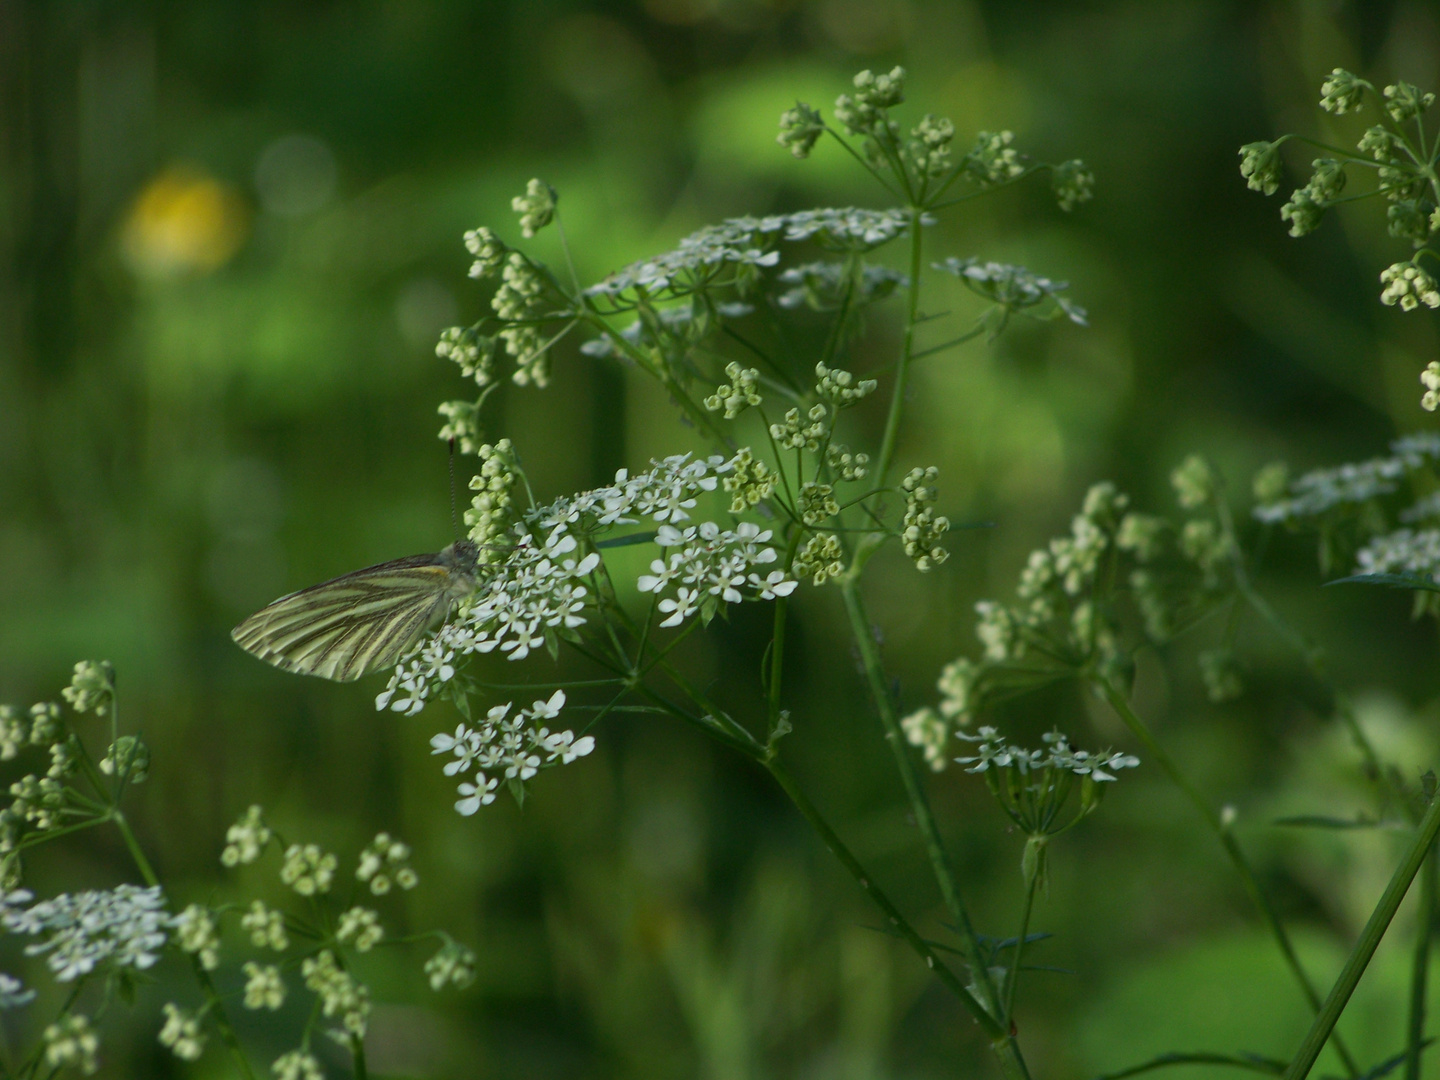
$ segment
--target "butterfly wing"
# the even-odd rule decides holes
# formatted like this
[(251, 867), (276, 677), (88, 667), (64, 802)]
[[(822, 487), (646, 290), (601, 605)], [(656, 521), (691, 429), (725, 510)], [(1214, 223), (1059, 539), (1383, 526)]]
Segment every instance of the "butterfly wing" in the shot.
[(231, 636), (245, 650), (283, 670), (340, 681), (352, 681), (371, 671), (393, 666), (435, 620), (445, 615), (454, 599), (473, 588), (473, 577), (435, 554), (396, 560), (360, 570), (280, 598), (239, 624)]

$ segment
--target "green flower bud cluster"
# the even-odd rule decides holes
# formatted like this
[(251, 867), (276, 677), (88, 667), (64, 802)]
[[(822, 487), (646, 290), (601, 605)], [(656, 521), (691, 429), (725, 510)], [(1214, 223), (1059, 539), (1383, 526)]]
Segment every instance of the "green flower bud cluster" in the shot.
[(1250, 190), (1259, 191), (1266, 195), (1273, 195), (1278, 189), (1282, 171), (1282, 164), (1278, 153), (1279, 142), (1257, 141), (1242, 146), (1239, 152), (1241, 157), (1240, 171)]
[(504, 265), (501, 284), (490, 304), (499, 317), (509, 323), (498, 335), (505, 345), (506, 351), (517, 361), (517, 369), (512, 376), (512, 381), (521, 386), (532, 384), (542, 388), (548, 383), (548, 349), (539, 324), (548, 315), (548, 306), (545, 302), (547, 283), (539, 271), (519, 252), (511, 252)]
[(1421, 303), (1433, 309), (1440, 306), (1440, 287), (1433, 276), (1413, 261), (1394, 263), (1380, 274), (1380, 280), (1385, 287), (1382, 291), (1381, 302), (1388, 306), (1399, 305), (1403, 311), (1415, 310)]
[(796, 578), (810, 578), (816, 587), (844, 572), (843, 550), (838, 537), (830, 533), (817, 533), (810, 538), (797, 554), (792, 565), (792, 572)]
[(362, 1040), (366, 1032), (371, 1007), (369, 988), (340, 967), (333, 952), (323, 948), (316, 956), (303, 960), (301, 970), (306, 986), (319, 997), (323, 1014), (327, 1017), (340, 1016), (344, 1034)]
[(382, 831), (361, 853), (356, 875), (357, 879), (368, 884), (371, 893), (378, 896), (388, 893), (394, 884), (404, 890), (413, 889), (418, 883), (418, 876), (409, 864), (411, 852), (409, 846)]
[(1073, 159), (1062, 163), (1052, 169), (1051, 183), (1059, 208), (1066, 212), (1072, 211), (1079, 205), (1093, 198), (1094, 174), (1080, 159)]
[(781, 449), (804, 449), (812, 452), (817, 451), (827, 432), (826, 418), (828, 409), (823, 405), (817, 404), (809, 409), (806, 417), (810, 422), (806, 423), (798, 408), (788, 410), (782, 422), (770, 425), (770, 435)]
[(438, 358), (455, 362), (460, 368), (463, 376), (473, 379), (481, 389), (492, 383), (494, 360), (497, 347), (497, 339), (479, 334), (474, 328), (462, 327), (451, 327), (443, 330), (435, 349)]
[(1374, 90), (1372, 85), (1342, 68), (1336, 67), (1322, 84), (1320, 106), (1328, 112), (1339, 115), (1358, 110), (1361, 106), (1365, 89)]
[(291, 844), (286, 850), (280, 874), (281, 881), (295, 890), (298, 895), (310, 897), (330, 891), (339, 861), (334, 854), (325, 852), (316, 844)]
[(219, 951), (220, 941), (216, 919), (210, 910), (198, 904), (191, 904), (182, 911), (175, 921), (176, 940), (182, 950), (196, 956), (203, 968), (208, 971), (214, 971), (219, 965)]
[(797, 160), (807, 158), (825, 129), (821, 113), (806, 104), (797, 101), (796, 106), (782, 114), (777, 142), (788, 149)]
[(516, 480), (516, 460), (510, 439), (502, 439), (493, 444), (484, 444), (476, 451), (481, 463), (479, 472), (471, 477), (469, 489), (476, 492), (464, 516), (469, 538), (481, 546), (481, 559), (486, 562), (486, 546), (492, 546), (506, 533), (513, 521), (511, 490)]
[(1214, 498), (1216, 493), (1216, 479), (1207, 461), (1197, 453), (1188, 456), (1171, 474), (1171, 482), (1176, 493), (1177, 501), (1182, 509), (1192, 510), (1204, 506)]
[(1323, 158), (1313, 161), (1314, 173), (1305, 187), (1295, 190), (1289, 201), (1281, 207), (1281, 218), (1291, 222), (1290, 235), (1296, 237), (1306, 235), (1317, 227), (1327, 206), (1333, 202), (1345, 188), (1346, 176), (1342, 164), (1334, 159)]
[(1203, 683), (1206, 689), (1207, 696), (1212, 703), (1220, 704), (1239, 698), (1245, 690), (1240, 664), (1231, 648), (1220, 648), (1201, 652), (1198, 659)]
[(827, 465), (837, 480), (853, 482), (864, 478), (868, 474), (869, 455), (859, 452), (851, 454), (845, 446), (833, 442), (827, 444), (825, 456)]
[(448, 983), (461, 989), (474, 981), (476, 961), (473, 951), (456, 942), (448, 940), (426, 963), (424, 969), (433, 990), (439, 991)]
[(816, 364), (815, 373), (817, 378), (816, 391), (819, 396), (839, 408), (855, 404), (874, 391), (879, 383), (874, 379), (856, 380), (852, 373), (838, 368), (831, 369), (821, 362)]
[(778, 480), (777, 474), (762, 460), (754, 458), (747, 446), (739, 450), (732, 460), (732, 469), (723, 478), (723, 490), (732, 495), (730, 510), (731, 514), (740, 514), (752, 508), (771, 496)]
[(838, 515), (840, 511), (840, 506), (833, 496), (832, 485), (814, 482), (806, 482), (799, 489), (798, 506), (802, 522), (809, 527), (816, 527)]
[(983, 187), (1005, 182), (1019, 176), (1026, 170), (1018, 152), (1012, 145), (1014, 138), (1013, 132), (1005, 130), (995, 133), (981, 131), (977, 136), (976, 143), (966, 156), (965, 165), (968, 175)]
[(731, 383), (718, 385), (715, 393), (704, 399), (704, 407), (710, 411), (724, 410), (725, 419), (733, 419), (741, 414), (748, 407), (761, 405), (763, 399), (756, 389), (759, 379), (759, 369), (747, 368), (736, 362), (729, 362), (724, 370)]
[(522, 235), (528, 239), (534, 237), (538, 231), (553, 221), (557, 200), (557, 194), (549, 185), (538, 179), (531, 179), (527, 184), (525, 193), (512, 199), (512, 210), (519, 215)]
[(45, 1061), (53, 1073), (65, 1068), (74, 1068), (87, 1075), (95, 1073), (98, 1067), (97, 1057), (99, 1046), (99, 1037), (84, 1014), (71, 1013), (62, 1016), (44, 1029)]
[(202, 1030), (202, 1018), (197, 1014), (185, 1011), (173, 1003), (167, 1003), (163, 1007), (165, 1022), (158, 1036), (159, 1042), (168, 1048), (179, 1060), (190, 1061), (198, 1060), (204, 1049), (206, 1037)]
[(911, 133), (913, 141), (909, 147), (909, 155), (919, 175), (931, 177), (943, 176), (951, 167), (950, 147), (955, 135), (954, 125), (949, 119), (936, 117), (927, 113)]
[(835, 117), (852, 135), (863, 136), (873, 139), (887, 137), (893, 140), (898, 134), (898, 128), (888, 118), (886, 111), (904, 101), (905, 70), (898, 66), (887, 73), (876, 75), (867, 69), (854, 76), (855, 93), (841, 95), (835, 102)]
[(500, 271), (509, 250), (490, 228), (482, 227), (467, 231), (464, 235), (464, 242), (467, 249), (475, 258), (469, 271), (469, 277), (477, 279), (490, 278)]
[(138, 736), (122, 735), (110, 747), (106, 755), (99, 763), (99, 770), (107, 776), (117, 775), (125, 778), (129, 784), (140, 784), (147, 778), (150, 761), (150, 752), (148, 747)]
[(1440, 405), (1440, 362), (1431, 361), (1420, 375), (1420, 380), (1426, 391), (1422, 397), (1421, 404), (1426, 411), (1434, 412)]
[(447, 420), (438, 433), (441, 440), (449, 442), (453, 441), (463, 454), (472, 454), (478, 451), (483, 435), (479, 419), (480, 403), (461, 400), (440, 403), (437, 412)]
[(114, 687), (114, 671), (110, 662), (81, 661), (76, 664), (70, 685), (61, 691), (63, 696), (77, 713), (94, 711), (97, 716), (106, 716), (113, 701)]
[(336, 931), (336, 941), (347, 942), (353, 940), (357, 952), (368, 952), (383, 939), (385, 933), (378, 914), (374, 911), (357, 905), (350, 908), (341, 914)]
[(933, 504), (938, 494), (933, 484), (938, 475), (938, 468), (914, 468), (902, 481), (900, 486), (906, 495), (906, 509), (903, 520), (901, 536), (906, 555), (913, 560), (918, 571), (924, 573), (948, 559), (948, 551), (939, 543), (949, 528), (948, 518), (935, 515)]
[(243, 1002), (245, 1008), (253, 1010), (265, 1009), (276, 1012), (283, 1004), (287, 992), (287, 988), (281, 976), (280, 969), (274, 965), (261, 965), (249, 960), (241, 968), (246, 977)]
[(1434, 93), (1419, 91), (1416, 86), (1403, 81), (1384, 87), (1385, 111), (1396, 124), (1415, 119), (1434, 104), (1436, 97)]

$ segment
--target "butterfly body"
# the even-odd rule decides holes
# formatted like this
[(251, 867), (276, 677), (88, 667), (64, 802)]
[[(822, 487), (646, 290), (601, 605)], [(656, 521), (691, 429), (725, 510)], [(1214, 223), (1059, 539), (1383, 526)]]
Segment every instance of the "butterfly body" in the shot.
[(244, 650), (284, 670), (348, 683), (372, 671), (393, 666), (434, 622), (444, 617), (455, 602), (475, 591), (478, 548), (473, 542), (463, 539), (434, 554), (410, 556), (358, 570), (280, 598), (237, 625), (231, 636)]

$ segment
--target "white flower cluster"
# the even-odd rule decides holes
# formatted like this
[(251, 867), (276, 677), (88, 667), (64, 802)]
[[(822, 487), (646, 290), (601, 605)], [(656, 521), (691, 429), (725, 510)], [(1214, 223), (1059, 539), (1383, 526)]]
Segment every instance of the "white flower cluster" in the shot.
[(1291, 497), (1256, 506), (1251, 513), (1259, 521), (1273, 524), (1320, 515), (1338, 506), (1358, 504), (1395, 491), (1401, 478), (1429, 461), (1440, 461), (1440, 433), (1422, 432), (1401, 437), (1391, 443), (1392, 456), (1374, 458), (1364, 462), (1345, 464), (1335, 468), (1315, 470), (1302, 476), (1290, 484)]
[(1060, 282), (1036, 275), (1023, 267), (991, 261), (983, 262), (975, 258), (961, 259), (953, 256), (941, 262), (932, 264), (934, 268), (954, 275), (973, 291), (1012, 312), (1035, 307), (1051, 300), (1070, 321), (1081, 326), (1088, 325), (1086, 310), (1059, 294), (1068, 287), (1068, 282)]
[(144, 888), (122, 884), (114, 889), (65, 894), (26, 906), (34, 897), (28, 890), (19, 890), (0, 896), (0, 924), (10, 933), (29, 936), (46, 935), (45, 940), (26, 947), (26, 955), (43, 955), (58, 981), (71, 981), (88, 974), (104, 963), (141, 970), (152, 967), (167, 940), (167, 931), (177, 921), (165, 911), (165, 899), (160, 887)]
[(0, 1009), (7, 1009), (19, 1007), (30, 1003), (36, 996), (37, 991), (24, 989), (22, 981), (5, 973), (0, 973)]
[(775, 297), (776, 303), (782, 308), (793, 309), (805, 304), (818, 311), (836, 310), (846, 301), (846, 290), (854, 286), (848, 302), (855, 307), (888, 297), (898, 288), (908, 288), (909, 280), (906, 275), (886, 267), (868, 264), (861, 266), (858, 276), (852, 277), (849, 265), (841, 260), (823, 260), (803, 264), (786, 269), (777, 277), (780, 284), (793, 286)]
[(460, 782), (455, 809), (466, 817), (494, 801), (500, 779), (523, 782), (533, 778), (542, 767), (570, 763), (592, 751), (595, 744), (592, 736), (576, 737), (571, 730), (552, 732), (542, 724), (557, 717), (567, 700), (563, 690), (558, 690), (547, 700), (537, 701), (511, 715), (513, 701), (491, 708), (475, 728), (461, 723), (452, 734), (439, 733), (431, 739), (432, 754), (452, 756), (443, 769), (446, 775), (467, 774), (474, 768), (473, 781)]
[(521, 660), (546, 643), (548, 635), (576, 629), (587, 621), (585, 611), (590, 591), (585, 581), (601, 563), (597, 552), (580, 555), (574, 531), (587, 531), (648, 517), (659, 524), (687, 521), (701, 491), (715, 491), (721, 475), (732, 468), (732, 462), (718, 455), (696, 460), (686, 453), (653, 462), (650, 470), (633, 476), (621, 469), (613, 485), (560, 499), (526, 513), (527, 524), (544, 531), (540, 540), (535, 533), (522, 533), (503, 561), (495, 565), (481, 590), (462, 605), (457, 616), (419, 644), (415, 652), (397, 666), (386, 689), (376, 698), (376, 707), (415, 716), (431, 696), (454, 678), (458, 661), (465, 656), (498, 650), (512, 660)]
[(1440, 581), (1436, 576), (1440, 569), (1440, 529), (1413, 530), (1406, 528), (1373, 539), (1356, 553), (1356, 571), (1363, 574), (1397, 574)]
[(632, 476), (624, 469), (618, 471), (613, 485), (560, 498), (525, 515), (528, 522), (542, 529), (550, 529), (562, 525), (590, 528), (635, 522), (641, 517), (651, 517), (655, 522), (675, 524), (688, 519), (700, 493), (716, 490), (721, 476), (733, 470), (735, 460), (718, 455), (697, 459), (688, 453), (651, 461), (650, 469)]
[(958, 733), (959, 738), (977, 744), (974, 756), (957, 758), (956, 762), (968, 766), (965, 771), (972, 773), (982, 773), (993, 767), (1012, 768), (1023, 774), (1050, 768), (1092, 778), (1096, 781), (1109, 782), (1116, 780), (1115, 772), (1140, 765), (1139, 759), (1132, 755), (1108, 751), (1092, 752), (1072, 749), (1065, 735), (1054, 731), (1042, 737), (1046, 745), (1043, 749), (1029, 750), (1010, 745), (994, 727), (982, 726), (974, 736)]
[[(909, 211), (899, 208), (881, 210), (847, 207), (815, 209), (759, 218), (750, 216), (734, 218), (703, 228), (682, 239), (675, 250), (632, 263), (585, 290), (585, 295), (616, 297), (636, 289), (651, 298), (667, 293), (678, 296), (693, 291), (692, 286), (726, 265), (768, 267), (778, 264), (780, 254), (772, 245), (779, 239), (794, 242), (812, 240), (829, 249), (859, 252), (873, 249), (906, 233), (909, 223)], [(921, 223), (929, 226), (937, 220), (927, 213)]]
[(412, 657), (397, 666), (385, 690), (376, 698), (376, 708), (417, 715), (434, 693), (454, 678), (458, 657), (499, 650), (511, 660), (521, 660), (546, 642), (547, 634), (559, 628), (574, 629), (586, 621), (583, 611), (590, 590), (582, 582), (599, 564), (599, 555), (593, 552), (576, 559), (577, 541), (563, 525), (557, 526), (538, 545), (530, 535), (523, 536), (491, 574), (481, 592), (463, 604), (457, 617), (422, 642)]
[[(686, 347), (707, 334), (720, 320), (741, 318), (754, 312), (754, 306), (743, 302), (697, 303), (693, 298), (676, 305), (653, 309), (618, 332), (618, 337), (632, 346), (651, 347), (659, 346), (668, 353)], [(602, 358), (618, 355), (622, 352), (616, 334), (603, 333), (580, 346), (580, 351), (593, 357)]]
[(672, 549), (666, 558), (653, 560), (650, 573), (638, 578), (638, 590), (659, 597), (674, 584), (675, 592), (658, 600), (658, 611), (666, 617), (658, 624), (664, 627), (677, 626), (697, 612), (706, 620), (724, 603), (738, 603), (747, 598), (769, 600), (790, 594), (798, 583), (779, 568), (763, 576), (754, 568), (775, 562), (779, 554), (768, 545), (773, 533), (748, 522), (739, 523), (734, 530), (722, 530), (715, 522), (707, 522), (681, 530), (662, 524), (655, 540), (660, 547)]

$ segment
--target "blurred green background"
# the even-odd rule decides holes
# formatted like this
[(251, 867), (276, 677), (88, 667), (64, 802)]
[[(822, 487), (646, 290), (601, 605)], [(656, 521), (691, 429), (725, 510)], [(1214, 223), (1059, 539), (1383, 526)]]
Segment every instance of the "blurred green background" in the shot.
[[(1098, 175), (1095, 201), (1063, 216), (1039, 181), (970, 204), (936, 231), (937, 251), (1013, 261), (1070, 281), (1093, 326), (1020, 326), (999, 341), (926, 362), (914, 398), (901, 464), (939, 464), (945, 513), (997, 527), (956, 534), (950, 563), (923, 579), (900, 558), (876, 560), (871, 601), (906, 708), (928, 702), (941, 663), (974, 651), (973, 601), (1010, 590), (1027, 551), (1064, 528), (1089, 483), (1113, 477), (1146, 509), (1169, 508), (1168, 471), (1192, 449), (1219, 463), (1243, 509), (1251, 471), (1277, 456), (1303, 468), (1377, 454), (1391, 434), (1425, 427), (1416, 373), (1436, 355), (1435, 318), (1381, 307), (1377, 272), (1402, 255), (1372, 203), (1331, 215), (1315, 236), (1290, 241), (1271, 200), (1244, 189), (1236, 148), (1292, 129), (1323, 136), (1315, 99), (1332, 66), (1440, 89), (1440, 12), (1433, 3), (822, 0), (203, 2), (0, 1), (0, 701), (54, 698), (77, 658), (114, 661), (127, 723), (142, 726), (155, 761), (131, 811), (173, 894), (184, 901), (236, 895), (217, 863), (226, 825), (255, 801), (287, 835), (353, 853), (381, 828), (412, 842), (423, 885), (392, 910), (407, 926), (444, 926), (478, 951), (478, 983), (460, 995), (432, 996), (418, 971), (425, 952), (374, 960), (373, 1069), (394, 1077), (952, 1077), (990, 1069), (978, 1031), (910, 956), (873, 929), (877, 917), (763, 775), (687, 730), (650, 720), (607, 721), (593, 757), (540, 779), (522, 812), (506, 800), (462, 820), (426, 742), (450, 717), (439, 707), (412, 721), (373, 711), (377, 679), (345, 687), (280, 674), (232, 646), (228, 628), (279, 593), (449, 540), (446, 467), (435, 405), (465, 392), (454, 368), (433, 358), (436, 332), (485, 311), (460, 234), (484, 222), (518, 240), (507, 202), (535, 174), (555, 185), (581, 273), (593, 279), (719, 217), (833, 203), (882, 204), (838, 153), (797, 163), (773, 143), (777, 116), (798, 97), (827, 108), (858, 68), (907, 66), (911, 108), (952, 116), (961, 136), (1007, 127), (1039, 159), (1082, 156)], [(1212, 840), (1152, 768), (1119, 783), (1099, 816), (1058, 844), (1036, 960), (1069, 970), (1033, 976), (1019, 1026), (1037, 1076), (1087, 1076), (1167, 1049), (1288, 1053), (1307, 1014)], [(1346, 746), (1293, 656), (1258, 631), (1241, 637), (1253, 693), (1224, 709), (1205, 704), (1192, 659), (1216, 628), (1141, 664), (1140, 708), (1215, 797), (1238, 805), (1242, 832), (1322, 982), (1328, 980), (1391, 869), (1392, 838), (1282, 835), (1265, 823), (1283, 812), (1347, 813), (1366, 804)], [(857, 851), (928, 933), (942, 933), (941, 908), (838, 619), (838, 595), (820, 589), (797, 605), (794, 768)], [(1292, 619), (1325, 645), (1376, 739), (1410, 774), (1435, 760), (1434, 631), (1408, 619), (1404, 596), (1319, 589), (1312, 545), (1282, 542), (1261, 584)], [(487, 430), (514, 438), (543, 499), (698, 444), (654, 386), (566, 344), (548, 391), (502, 390)], [(1019, 850), (977, 779), (952, 769), (931, 786), (981, 930), (1015, 932)], [(165, 970), (135, 1011), (107, 1018), (106, 1076), (169, 1076), (175, 1068), (154, 1040), (160, 1001), (185, 994), (182, 972)], [(1341, 1029), (1373, 1056), (1399, 1049), (1406, 912)], [(134, 879), (122, 848), (98, 833), (44, 849), (27, 879), (40, 893)], [(716, 625), (686, 660), (723, 689), (752, 684), (768, 618), (758, 606)], [(1046, 695), (1008, 717), (1025, 737), (1059, 723), (1085, 744), (1131, 745), (1112, 719), (1068, 692)], [(246, 1029), (260, 1063), (293, 1045), (303, 1014)], [(861, 357), (884, 363), (895, 328), (877, 315)], [(271, 868), (239, 880), (252, 893), (278, 895)], [(504, 671), (543, 683), (554, 667), (543, 659)], [(216, 1045), (198, 1072), (226, 1073)]]

